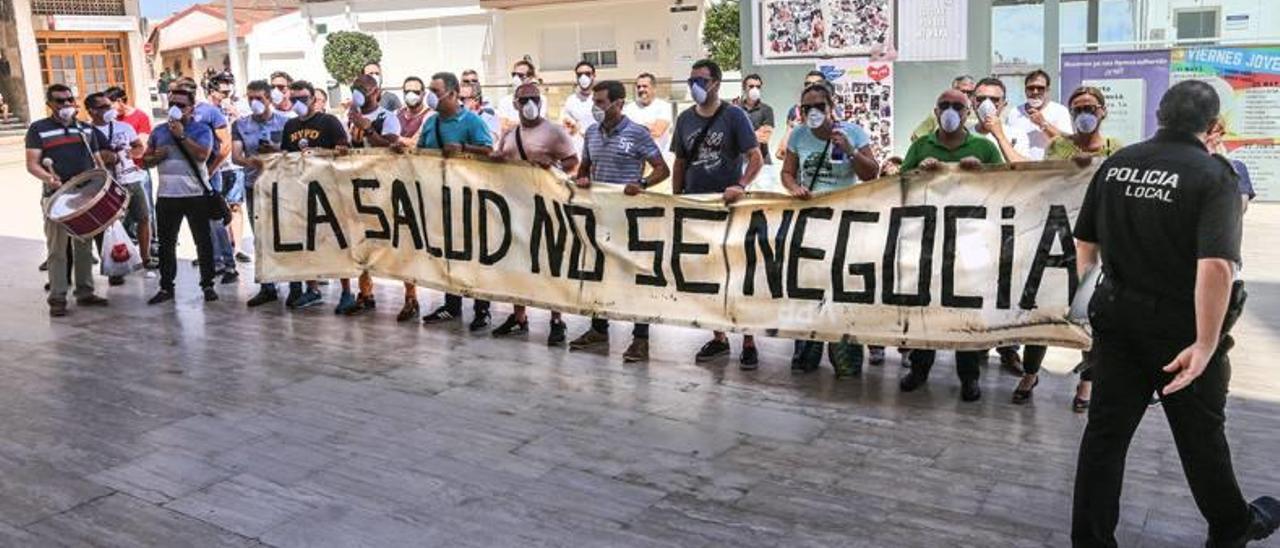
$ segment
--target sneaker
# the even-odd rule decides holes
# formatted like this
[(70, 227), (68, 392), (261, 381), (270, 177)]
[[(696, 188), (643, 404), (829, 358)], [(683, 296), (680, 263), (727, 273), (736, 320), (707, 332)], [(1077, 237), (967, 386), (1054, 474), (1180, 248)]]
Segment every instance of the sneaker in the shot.
[(487, 310), (475, 311), (473, 319), (468, 326), (470, 332), (480, 331), (489, 325), (491, 320), (491, 313)]
[(76, 298), (77, 305), (85, 307), (92, 306), (107, 306), (109, 303), (108, 299), (95, 295), (90, 295)]
[(714, 339), (704, 344), (695, 356), (695, 362), (705, 362), (726, 355), (730, 352), (730, 348), (728, 342), (712, 338)]
[(376, 301), (374, 295), (360, 295), (356, 297), (354, 306), (345, 312), (344, 314), (348, 316), (357, 316), (376, 309)]
[(873, 347), (869, 347), (869, 354), (868, 363), (873, 366), (882, 366), (885, 361), (885, 351), (883, 347)]
[(925, 374), (919, 374), (914, 370), (913, 370), (901, 378), (899, 385), (901, 392), (912, 392), (925, 385), (928, 378)]
[(522, 335), (528, 333), (528, 323), (527, 319), (523, 321), (517, 320), (514, 314), (508, 316), (500, 326), (493, 330), (491, 334), (496, 337), (515, 335)]
[(758, 369), (758, 351), (755, 346), (744, 346), (740, 355), (740, 369), (746, 371), (754, 370)]
[(357, 306), (354, 296), (349, 292), (345, 291), (340, 294), (339, 302), (334, 310), (334, 314), (339, 315), (344, 315)]
[(108, 281), (110, 286), (120, 286), (124, 285), (125, 281), (124, 276), (109, 276)]
[(278, 293), (274, 290), (261, 289), (256, 295), (247, 301), (247, 306), (251, 308), (263, 305), (278, 300)]
[(551, 322), (547, 341), (547, 346), (557, 346), (565, 343), (567, 326), (563, 321), (555, 320)]
[(1280, 501), (1272, 497), (1264, 496), (1256, 499), (1249, 504), (1253, 518), (1248, 530), (1248, 540), (1255, 541), (1263, 540), (1271, 536), (1280, 526)]
[(144, 262), (144, 268), (148, 270), (157, 270), (159, 267), (159, 261), (157, 257), (152, 257)]
[(421, 321), (425, 324), (435, 324), (460, 319), (460, 315), (456, 314), (445, 306), (441, 306), (431, 313), (423, 317)]
[(571, 350), (583, 350), (601, 344), (607, 344), (609, 340), (609, 336), (607, 332), (599, 332), (588, 327), (588, 330), (568, 344)]
[(174, 294), (170, 291), (162, 290), (159, 291), (151, 298), (147, 302), (148, 305), (154, 305), (174, 300)]
[(234, 258), (236, 262), (241, 263), (248, 263), (252, 262), (252, 258), (246, 254), (242, 252), (236, 252)]
[(981, 400), (981, 391), (978, 382), (975, 378), (974, 380), (965, 380), (961, 381), (961, 400), (964, 402), (975, 402)]
[(295, 309), (303, 309), (322, 304), (323, 298), (320, 292), (315, 290), (306, 290), (295, 300), (293, 307)]
[(633, 338), (632, 342), (626, 350), (623, 355), (624, 362), (632, 363), (645, 361), (649, 361), (649, 343), (647, 339)]
[(203, 300), (206, 302), (214, 302), (219, 300), (219, 297), (217, 293), (212, 287), (208, 287), (203, 289)]
[(237, 271), (233, 270), (228, 270), (223, 272), (220, 282), (222, 284), (233, 284), (239, 282), (239, 276)]
[(66, 301), (54, 301), (49, 303), (49, 313), (51, 317), (63, 317), (68, 314), (68, 310)]
[(303, 295), (305, 291), (298, 291), (290, 290), (285, 300), (285, 306), (291, 309), (296, 307), (296, 303)]
[(406, 322), (417, 318), (420, 313), (419, 302), (415, 299), (407, 299), (397, 315), (396, 320), (398, 322)]

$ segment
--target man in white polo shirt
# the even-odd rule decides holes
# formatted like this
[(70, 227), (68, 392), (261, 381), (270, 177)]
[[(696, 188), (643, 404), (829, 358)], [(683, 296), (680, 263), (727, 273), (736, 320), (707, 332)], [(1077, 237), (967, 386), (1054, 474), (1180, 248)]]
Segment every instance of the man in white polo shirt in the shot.
[(1017, 108), (1006, 111), (1004, 124), (1017, 134), (1025, 134), (1027, 138), (1024, 155), (1028, 161), (1039, 161), (1044, 159), (1045, 151), (1050, 141), (1056, 136), (1072, 134), (1072, 122), (1070, 114), (1065, 106), (1050, 99), (1050, 76), (1044, 70), (1035, 70), (1024, 78), (1024, 89), (1027, 99), (1025, 103)]

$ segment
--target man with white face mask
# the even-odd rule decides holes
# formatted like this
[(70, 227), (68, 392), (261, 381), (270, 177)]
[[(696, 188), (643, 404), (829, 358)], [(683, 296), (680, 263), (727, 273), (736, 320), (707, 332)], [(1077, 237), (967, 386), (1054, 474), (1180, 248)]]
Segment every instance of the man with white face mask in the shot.
[(1028, 139), (1026, 134), (1005, 124), (1003, 114), (1006, 105), (1004, 83), (997, 78), (989, 77), (979, 81), (975, 90), (973, 105), (976, 112), (976, 121), (973, 128), (976, 134), (987, 139), (996, 144), (1005, 162), (1016, 162), (1029, 161), (1027, 145)]
[[(284, 127), (289, 117), (274, 109), (275, 102), (270, 95), (276, 90), (264, 80), (249, 82), (246, 92), (252, 114), (234, 121), (232, 131), (233, 161), (245, 169), (246, 202), (250, 219), (254, 216), (255, 205), (253, 190), (256, 180), (264, 167), (260, 155), (281, 151)], [(278, 300), (276, 284), (260, 284), (260, 291), (246, 303), (250, 308)], [(293, 295), (294, 300), (301, 296), (300, 292)]]
[[(938, 97), (934, 112), (938, 125), (938, 129), (912, 142), (903, 160), (901, 168), (903, 172), (915, 169), (934, 170), (939, 169), (942, 163), (958, 162), (962, 169), (976, 169), (983, 164), (1003, 164), (1004, 160), (996, 146), (992, 141), (973, 134), (965, 128), (964, 121), (970, 111), (970, 101), (963, 91), (949, 88)], [(956, 356), (956, 369), (961, 382), (961, 400), (967, 402), (977, 401), (982, 397), (979, 385), (980, 364), (986, 359), (987, 351), (957, 351)], [(910, 372), (900, 380), (900, 390), (904, 392), (914, 391), (925, 384), (936, 357), (936, 351), (927, 349), (910, 351)]]
[[(138, 239), (139, 251), (144, 263), (150, 262), (150, 223), (145, 192), (142, 188), (143, 179), (141, 175), (143, 171), (133, 161), (133, 155), (140, 156), (146, 150), (132, 126), (116, 120), (117, 112), (105, 93), (94, 93), (85, 98), (85, 106), (89, 113), (94, 128), (107, 137), (110, 149), (116, 153), (118, 160), (113, 171), (116, 180), (126, 187), (130, 195), (128, 214), (138, 219)], [(116, 286), (124, 284), (124, 276), (111, 276), (109, 280), (110, 285)]]
[(765, 166), (772, 164), (769, 152), (769, 144), (775, 125), (775, 115), (771, 106), (763, 102), (761, 97), (763, 82), (762, 77), (757, 74), (751, 74), (744, 78), (742, 96), (733, 103), (746, 112), (759, 142)]
[[(514, 62), (511, 74), (511, 93), (501, 98), (497, 104), (497, 115), (500, 121), (500, 133), (503, 134), (520, 124), (520, 118), (518, 110), (513, 106), (515, 97), (514, 91), (526, 82), (535, 82), (537, 77), (536, 70), (532, 62), (526, 59), (522, 59)], [(540, 116), (546, 117), (548, 105), (546, 99), (542, 96)]]
[(586, 61), (580, 61), (575, 68), (575, 92), (566, 97), (562, 110), (562, 123), (573, 139), (575, 148), (580, 154), (583, 144), (583, 137), (588, 128), (596, 123), (593, 117), (592, 110), (593, 106), (592, 89), (595, 82), (596, 71), (594, 65)]
[(405, 106), (395, 113), (400, 126), (400, 142), (407, 147), (415, 146), (418, 140), (423, 122), (434, 110), (438, 98), (426, 91), (426, 85), (419, 77), (409, 76), (402, 84)]
[(1027, 138), (1025, 157), (1032, 161), (1043, 160), (1049, 143), (1056, 137), (1072, 134), (1072, 118), (1067, 108), (1063, 105), (1051, 100), (1049, 93), (1050, 87), (1050, 77), (1044, 70), (1036, 70), (1027, 75), (1024, 81), (1024, 90), (1027, 98), (1027, 102), (1005, 114), (1005, 125), (1016, 132), (1026, 134)]
[[(104, 164), (111, 165), (117, 160), (105, 136), (96, 130), (76, 120), (75, 98), (71, 89), (61, 84), (53, 84), (46, 89), (46, 103), (53, 115), (30, 124), (25, 137), (26, 164), (27, 172), (43, 183), (42, 204), (64, 183), (84, 172), (95, 168), (93, 155), (97, 155)], [(72, 238), (64, 226), (45, 219), (49, 288), (48, 301), (51, 316), (58, 317), (67, 315), (66, 295), (70, 281), (68, 271), (68, 254), (74, 260), (75, 298), (80, 306), (106, 306), (107, 300), (94, 294), (91, 242)]]

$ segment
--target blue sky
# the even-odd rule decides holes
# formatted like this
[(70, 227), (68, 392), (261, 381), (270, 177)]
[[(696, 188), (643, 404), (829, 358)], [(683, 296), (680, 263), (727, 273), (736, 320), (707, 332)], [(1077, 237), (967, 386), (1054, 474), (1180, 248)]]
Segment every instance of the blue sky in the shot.
[(182, 10), (189, 6), (198, 3), (202, 3), (192, 0), (141, 0), (141, 9), (144, 16), (155, 22), (158, 22), (174, 12)]

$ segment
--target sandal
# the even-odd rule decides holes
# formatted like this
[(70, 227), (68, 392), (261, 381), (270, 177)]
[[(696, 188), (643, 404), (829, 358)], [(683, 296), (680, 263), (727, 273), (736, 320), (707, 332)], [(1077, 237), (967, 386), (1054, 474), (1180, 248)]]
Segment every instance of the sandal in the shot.
[(1040, 382), (1038, 375), (1037, 375), (1030, 388), (1024, 390), (1020, 389), (1015, 389), (1012, 396), (1012, 403), (1015, 404), (1021, 405), (1026, 403), (1032, 399), (1034, 389), (1037, 387)]

